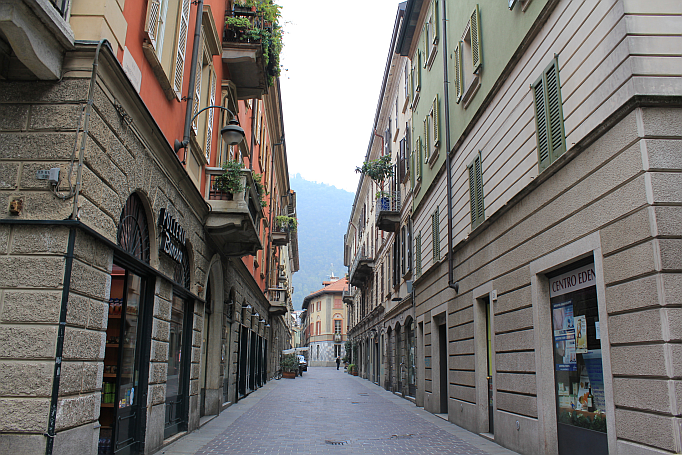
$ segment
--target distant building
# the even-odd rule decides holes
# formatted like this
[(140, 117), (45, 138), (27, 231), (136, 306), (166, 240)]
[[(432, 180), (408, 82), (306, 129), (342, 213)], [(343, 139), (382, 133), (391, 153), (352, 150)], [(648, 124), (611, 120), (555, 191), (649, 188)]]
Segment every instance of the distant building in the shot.
[(309, 366), (335, 366), (335, 360), (337, 356), (341, 357), (345, 356), (345, 350), (347, 314), (342, 299), (343, 292), (348, 289), (347, 278), (339, 278), (332, 275), (329, 280), (323, 282), (324, 288), (310, 294), (304, 299), (302, 307), (304, 312), (301, 318), (302, 322), (304, 345), (309, 346)]

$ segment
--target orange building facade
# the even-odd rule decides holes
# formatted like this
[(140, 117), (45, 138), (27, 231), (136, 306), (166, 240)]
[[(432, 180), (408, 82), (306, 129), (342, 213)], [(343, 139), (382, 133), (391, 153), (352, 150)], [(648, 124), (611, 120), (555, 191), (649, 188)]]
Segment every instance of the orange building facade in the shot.
[[(278, 369), (280, 352), (291, 344), (291, 277), (298, 268), (295, 192), (290, 188), (277, 64), (280, 43), (276, 10), (269, 1), (254, 1), (249, 8), (218, 0), (105, 0), (0, 0), (0, 113), (1, 171), (0, 260), (5, 276), (0, 282), (0, 359), (4, 373), (0, 395), (0, 453), (43, 454), (151, 454), (170, 441), (192, 430), (268, 381)], [(244, 139), (224, 141), (221, 132), (225, 128), (244, 132)]]

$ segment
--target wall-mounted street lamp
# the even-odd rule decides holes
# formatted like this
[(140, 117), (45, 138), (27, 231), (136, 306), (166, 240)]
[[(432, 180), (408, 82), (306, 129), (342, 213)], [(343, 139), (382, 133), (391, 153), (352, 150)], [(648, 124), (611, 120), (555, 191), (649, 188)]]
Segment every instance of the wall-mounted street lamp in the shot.
[[(223, 141), (229, 146), (239, 144), (245, 137), (245, 133), (243, 129), (239, 124), (237, 119), (234, 113), (226, 107), (217, 105), (212, 105), (201, 109), (192, 117), (189, 123), (191, 124), (197, 117), (200, 114), (207, 109), (216, 108), (224, 110), (228, 112), (232, 118), (229, 120), (228, 124), (223, 127), (220, 132)], [(182, 162), (184, 165), (186, 162), (186, 149), (189, 144), (189, 131), (188, 128), (182, 142), (176, 139), (174, 143), (174, 149), (177, 154), (181, 148), (185, 150), (185, 155)]]

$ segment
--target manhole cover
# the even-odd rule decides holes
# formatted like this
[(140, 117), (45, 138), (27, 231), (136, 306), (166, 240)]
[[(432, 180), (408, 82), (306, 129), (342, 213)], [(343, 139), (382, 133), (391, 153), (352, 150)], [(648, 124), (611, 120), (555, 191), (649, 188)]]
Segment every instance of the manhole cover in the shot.
[(329, 440), (325, 440), (325, 444), (332, 445), (344, 445), (348, 443), (348, 441)]

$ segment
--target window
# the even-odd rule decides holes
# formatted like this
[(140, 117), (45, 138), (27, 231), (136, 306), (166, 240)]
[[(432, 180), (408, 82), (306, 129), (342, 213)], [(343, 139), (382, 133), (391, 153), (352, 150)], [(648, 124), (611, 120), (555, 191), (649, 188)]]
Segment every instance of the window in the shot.
[(537, 133), (539, 173), (541, 172), (566, 151), (562, 106), (559, 76), (558, 57), (555, 57), (551, 64), (544, 70), (542, 75), (532, 86), (534, 98)]
[(439, 99), (438, 94), (436, 95), (429, 113), (424, 120), (424, 155), (424, 162), (432, 164), (437, 156), (440, 143), (440, 134)]
[[(143, 47), (145, 55), (151, 66), (153, 71), (166, 95), (169, 100), (175, 98), (180, 100), (182, 87), (186, 55), (187, 37), (190, 9), (190, 0), (149, 0), (148, 4), (144, 30), (145, 40)], [(175, 36), (175, 44), (169, 46), (169, 41)]]
[(432, 216), (432, 238), (433, 260), (434, 264), (440, 260), (440, 237), (439, 214), (439, 210), (437, 207)]
[(321, 321), (317, 321), (316, 324), (316, 335), (320, 335), (321, 333)]
[(412, 154), (413, 156), (413, 163), (414, 175), (412, 175), (412, 186), (417, 190), (419, 185), (421, 181), (423, 168), (422, 165), (423, 161), (422, 138), (417, 136), (415, 143), (415, 148)]
[(319, 300), (317, 303), (317, 312), (320, 312), (321, 310), (321, 303)]
[(454, 79), (457, 103), (463, 102), (465, 108), (473, 96), (480, 86), (479, 74), (482, 66), (482, 55), (480, 25), (480, 14), (478, 4), (472, 13), (461, 40), (457, 45), (453, 53), (454, 67)]
[(470, 194), (471, 226), (473, 230), (484, 221), (485, 217), (484, 210), (484, 200), (482, 176), (482, 159), (480, 151), (468, 167), (469, 174)]
[(334, 333), (337, 334), (341, 334), (342, 321), (340, 320), (335, 320), (334, 323)]
[(421, 233), (420, 231), (415, 240), (415, 270), (417, 277), (421, 276), (422, 269), (421, 246)]
[(410, 80), (412, 109), (415, 109), (419, 99), (419, 95), (421, 90), (421, 82), (422, 56), (422, 52), (418, 48), (414, 64), (411, 71), (410, 76)]
[(400, 252), (399, 247), (399, 241), (398, 236), (395, 235), (392, 250), (392, 266), (393, 264), (392, 273), (392, 283), (394, 288), (399, 284), (400, 280), (400, 271), (399, 266), (400, 260), (399, 256)]
[(429, 68), (435, 59), (439, 37), (438, 36), (438, 1), (436, 0), (432, 2), (431, 10), (430, 8), (425, 22), (423, 36), (424, 34), (424, 50), (425, 60), (423, 64), (425, 68)]
[(402, 226), (400, 233), (400, 243), (401, 271), (401, 275), (405, 275), (407, 271), (406, 266), (406, 226)]

